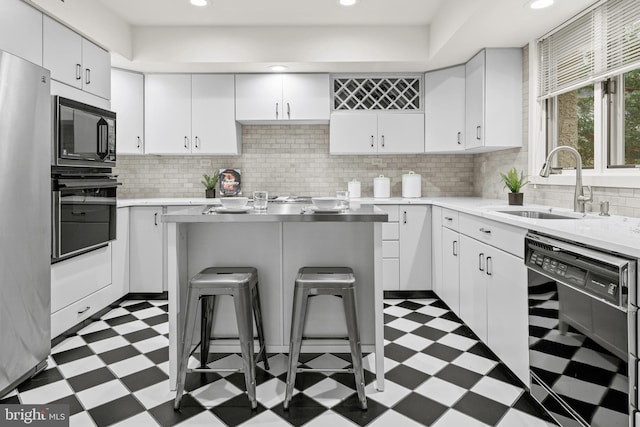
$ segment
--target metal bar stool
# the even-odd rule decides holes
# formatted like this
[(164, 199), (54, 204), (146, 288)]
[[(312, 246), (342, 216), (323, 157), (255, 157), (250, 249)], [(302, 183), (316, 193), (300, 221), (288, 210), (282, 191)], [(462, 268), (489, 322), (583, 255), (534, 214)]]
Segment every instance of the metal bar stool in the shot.
[[(304, 267), (299, 270), (295, 283), (293, 309), (289, 350), (289, 360), (284, 405), (284, 409), (288, 409), (292, 397), (295, 380), (297, 372), (313, 371), (318, 372), (348, 372), (354, 374), (358, 397), (363, 410), (367, 410), (360, 338), (357, 320), (355, 285), (355, 279), (352, 269), (347, 267)], [(298, 363), (302, 342), (304, 329), (308, 298), (317, 295), (332, 295), (342, 297), (352, 358), (352, 368), (344, 369), (315, 369), (299, 368)]]
[[(206, 368), (209, 351), (215, 299), (216, 295), (229, 295), (233, 297), (243, 363), (243, 369), (247, 391), (252, 408), (257, 408), (255, 376), (255, 362), (261, 357), (267, 370), (269, 369), (264, 338), (260, 301), (258, 289), (258, 276), (256, 268), (250, 267), (211, 267), (203, 270), (192, 278), (189, 282), (184, 328), (182, 337), (177, 386), (174, 408), (179, 409), (184, 389), (185, 381), (187, 372), (206, 372), (239, 371), (235, 369), (227, 370)], [(187, 369), (196, 320), (197, 303), (201, 300), (201, 348), (200, 367), (195, 369)], [(252, 311), (255, 321), (260, 349), (256, 359), (254, 359), (254, 343)]]

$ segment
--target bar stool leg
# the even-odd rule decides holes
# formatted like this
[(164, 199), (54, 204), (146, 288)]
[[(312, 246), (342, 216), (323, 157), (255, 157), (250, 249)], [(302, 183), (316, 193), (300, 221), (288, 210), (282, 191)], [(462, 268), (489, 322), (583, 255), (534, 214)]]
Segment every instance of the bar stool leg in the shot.
[(253, 310), (257, 332), (259, 344), (260, 348), (259, 353), (256, 357), (256, 362), (261, 357), (264, 364), (265, 370), (269, 370), (269, 367), (266, 349), (262, 319), (262, 314), (258, 283), (252, 287), (252, 298)]
[(355, 296), (355, 289), (352, 287), (344, 290), (343, 295), (343, 301), (351, 351), (353, 368), (357, 392), (360, 403), (363, 410), (367, 410), (367, 401), (365, 393), (365, 389), (360, 338), (357, 322), (357, 316)]
[(297, 371), (297, 366), (301, 348), (309, 291), (299, 286), (295, 286), (294, 291), (293, 310), (291, 328), (289, 351), (289, 357), (288, 370), (286, 384), (286, 391), (284, 403), (284, 409), (288, 410), (289, 404), (292, 397)]
[(211, 295), (209, 296), (201, 296), (201, 339), (200, 348), (201, 352), (200, 357), (200, 368), (205, 368), (208, 360), (210, 345), (212, 325), (214, 314), (215, 296)]
[(252, 409), (257, 408), (255, 373), (255, 366), (253, 346), (253, 322), (251, 298), (251, 294), (249, 286), (245, 286), (238, 289), (234, 292), (234, 300), (239, 336), (244, 368), (245, 380), (248, 396)]
[(179, 365), (175, 400), (174, 403), (174, 409), (179, 409), (186, 379), (186, 374), (190, 349), (193, 338), (193, 334), (195, 327), (196, 312), (199, 296), (197, 292), (190, 287), (187, 294), (187, 308), (185, 312), (190, 315), (184, 320), (184, 324), (181, 347), (181, 356), (179, 360)]

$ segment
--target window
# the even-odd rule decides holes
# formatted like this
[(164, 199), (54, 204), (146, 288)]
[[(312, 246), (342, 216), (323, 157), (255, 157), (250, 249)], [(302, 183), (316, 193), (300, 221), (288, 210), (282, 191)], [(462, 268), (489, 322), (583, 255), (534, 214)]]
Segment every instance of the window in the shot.
[[(530, 169), (535, 170), (540, 168), (549, 152), (557, 146), (572, 146), (582, 155), (582, 165), (588, 176), (601, 177), (600, 181), (592, 181), (597, 185), (640, 186), (640, 8), (637, 0), (603, 0), (537, 41), (531, 56), (532, 68), (536, 75), (537, 98), (532, 105), (532, 123), (540, 123), (532, 131)], [(573, 169), (576, 161), (562, 152), (554, 160), (556, 168)], [(571, 181), (558, 179), (556, 183), (568, 183)], [(630, 174), (636, 177), (629, 181)]]

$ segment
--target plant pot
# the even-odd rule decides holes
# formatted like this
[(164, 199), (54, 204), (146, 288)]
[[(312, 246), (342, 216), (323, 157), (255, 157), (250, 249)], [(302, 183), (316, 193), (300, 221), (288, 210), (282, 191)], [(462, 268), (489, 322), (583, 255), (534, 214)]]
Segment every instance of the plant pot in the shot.
[(207, 189), (206, 188), (205, 193), (206, 198), (215, 198), (215, 189)]
[(508, 193), (508, 201), (509, 205), (523, 205), (523, 198), (524, 194), (522, 193)]

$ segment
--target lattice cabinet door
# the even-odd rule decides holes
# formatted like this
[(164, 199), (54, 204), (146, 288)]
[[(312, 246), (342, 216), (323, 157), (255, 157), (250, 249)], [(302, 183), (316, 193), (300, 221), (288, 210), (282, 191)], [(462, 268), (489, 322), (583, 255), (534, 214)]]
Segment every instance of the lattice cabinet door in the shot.
[(380, 110), (395, 110), (418, 111), (423, 109), (421, 97), (423, 78), (419, 75), (415, 76), (393, 77), (333, 77), (333, 111)]

